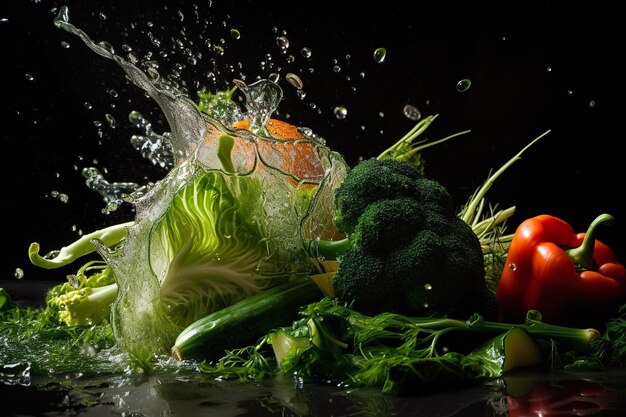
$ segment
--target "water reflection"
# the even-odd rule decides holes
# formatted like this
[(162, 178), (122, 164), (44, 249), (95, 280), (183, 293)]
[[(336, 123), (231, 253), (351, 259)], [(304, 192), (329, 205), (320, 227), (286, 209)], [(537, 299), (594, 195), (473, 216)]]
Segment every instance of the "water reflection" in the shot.
[(13, 399), (2, 406), (7, 416), (44, 415), (48, 416), (85, 415), (197, 416), (201, 415), (222, 416), (359, 416), (427, 416), (431, 417), (456, 416), (516, 417), (525, 416), (622, 416), (626, 407), (626, 369), (617, 369), (606, 372), (594, 373), (524, 374), (488, 385), (446, 392), (397, 397), (383, 395), (376, 389), (341, 390), (333, 385), (298, 383), (287, 377), (262, 384), (243, 384), (207, 379), (204, 375), (193, 373), (171, 373), (159, 375), (119, 375), (81, 376), (77, 378), (52, 381), (41, 380), (28, 386), (16, 385), (0, 385), (0, 397)]

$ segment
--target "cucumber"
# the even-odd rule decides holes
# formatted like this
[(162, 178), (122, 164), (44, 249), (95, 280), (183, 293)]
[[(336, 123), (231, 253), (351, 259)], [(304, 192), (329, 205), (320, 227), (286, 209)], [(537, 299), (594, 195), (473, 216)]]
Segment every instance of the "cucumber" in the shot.
[(297, 317), (300, 307), (323, 298), (323, 294), (315, 282), (309, 278), (299, 278), (256, 294), (204, 317), (192, 323), (179, 334), (171, 350), (172, 356), (179, 360), (190, 359), (216, 360), (224, 356), (226, 350), (236, 349), (254, 344), (263, 336), (273, 329), (290, 325)]

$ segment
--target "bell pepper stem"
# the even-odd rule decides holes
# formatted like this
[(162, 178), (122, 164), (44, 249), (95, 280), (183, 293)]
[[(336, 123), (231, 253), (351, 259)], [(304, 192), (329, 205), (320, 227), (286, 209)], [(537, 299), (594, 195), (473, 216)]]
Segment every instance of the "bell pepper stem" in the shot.
[(595, 235), (597, 228), (600, 224), (607, 223), (611, 224), (616, 220), (613, 216), (605, 213), (598, 216), (589, 226), (582, 243), (579, 247), (568, 250), (565, 251), (574, 264), (576, 265), (577, 269), (591, 269), (593, 266), (593, 255), (595, 243)]

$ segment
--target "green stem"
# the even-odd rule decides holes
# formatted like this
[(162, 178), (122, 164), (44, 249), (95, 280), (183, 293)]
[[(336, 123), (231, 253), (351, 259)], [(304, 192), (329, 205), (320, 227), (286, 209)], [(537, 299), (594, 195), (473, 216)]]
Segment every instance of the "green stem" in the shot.
[(435, 119), (439, 115), (433, 115), (425, 118), (418, 123), (404, 136), (398, 141), (379, 155), (376, 159), (383, 159), (387, 158), (389, 154), (397, 150), (401, 145), (406, 143), (410, 143), (423, 133)]
[(539, 140), (548, 134), (551, 130), (548, 130), (532, 141), (513, 157), (509, 160), (499, 169), (493, 174), (489, 176), (483, 185), (477, 191), (465, 209), (462, 218), (467, 224), (471, 225), (474, 219), (476, 210), (481, 201), (499, 176), (503, 173), (516, 161), (521, 158), (521, 154)]
[(48, 269), (60, 268), (71, 263), (78, 258), (94, 252), (96, 249), (92, 242), (95, 239), (100, 240), (107, 247), (111, 247), (116, 245), (122, 241), (128, 234), (127, 230), (134, 222), (126, 222), (95, 231), (82, 237), (69, 245), (60, 249), (53, 258), (44, 257), (39, 254), (40, 248), (39, 243), (35, 242), (31, 244), (28, 250), (29, 259), (33, 265), (43, 268)]
[(235, 173), (235, 169), (232, 160), (231, 155), (232, 149), (234, 145), (234, 138), (228, 135), (223, 135), (218, 138), (217, 149), (217, 154), (220, 161), (225, 172), (230, 173)]
[(589, 226), (582, 243), (579, 247), (568, 250), (566, 252), (569, 257), (578, 269), (589, 269), (593, 267), (593, 255), (595, 243), (595, 234), (598, 226), (606, 222), (611, 224), (616, 220), (613, 216), (605, 213), (598, 216)]
[(476, 321), (465, 321), (454, 319), (444, 319), (410, 318), (411, 322), (417, 327), (421, 328), (454, 330), (490, 333), (500, 333), (505, 332), (515, 327), (519, 327), (524, 329), (534, 337), (547, 339), (548, 338), (553, 339), (565, 345), (583, 350), (589, 347), (590, 343), (601, 336), (598, 330), (591, 328), (576, 328), (554, 325), (541, 322), (531, 322), (522, 324), (504, 323), (480, 320)]
[(346, 250), (350, 247), (351, 243), (349, 238), (343, 238), (345, 239), (330, 241), (332, 240), (320, 240), (313, 243), (313, 249), (311, 254), (315, 257), (321, 257), (325, 259), (335, 260), (346, 252)]

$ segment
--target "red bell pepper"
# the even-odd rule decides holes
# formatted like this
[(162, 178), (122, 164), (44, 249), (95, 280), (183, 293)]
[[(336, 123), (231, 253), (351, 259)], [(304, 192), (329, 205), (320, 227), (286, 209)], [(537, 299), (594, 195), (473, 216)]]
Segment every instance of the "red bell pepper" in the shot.
[(542, 315), (544, 322), (574, 326), (602, 323), (617, 312), (619, 304), (626, 301), (626, 268), (615, 259), (614, 251), (594, 237), (597, 226), (614, 218), (606, 213), (594, 219), (586, 233), (575, 233), (570, 225), (561, 219), (548, 215), (540, 215), (526, 220), (520, 224), (513, 237), (496, 293), (499, 321), (524, 322), (528, 309), (538, 310)]

